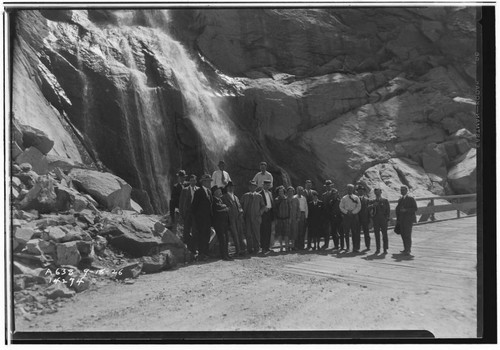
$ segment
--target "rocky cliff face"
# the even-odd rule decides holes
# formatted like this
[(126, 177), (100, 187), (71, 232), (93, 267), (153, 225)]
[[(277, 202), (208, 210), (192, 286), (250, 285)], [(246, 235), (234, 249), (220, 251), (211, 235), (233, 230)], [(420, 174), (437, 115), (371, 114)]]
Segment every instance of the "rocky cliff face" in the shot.
[[(191, 172), (212, 171), (219, 158), (224, 158), (240, 192), (244, 190), (246, 181), (257, 172), (258, 162), (266, 159), (278, 183), (287, 182), (297, 185), (309, 177), (318, 184), (328, 177), (341, 186), (360, 179), (370, 186), (384, 184), (392, 188), (401, 183), (410, 183), (394, 165), (403, 162), (427, 179), (415, 183), (419, 190), (434, 194), (473, 192), (468, 184), (475, 184), (475, 158), (469, 150), (475, 147), (475, 90), (476, 10), (472, 8), (433, 8), (319, 9), (222, 9), (151, 11), (60, 10), (18, 11), (15, 15), (15, 34), (13, 58), (13, 103), (14, 121), (17, 126), (32, 126), (45, 132), (55, 144), (47, 155), (49, 161), (68, 166), (91, 166), (112, 171), (132, 186), (132, 196), (146, 211), (165, 212), (175, 172), (181, 167)], [(391, 183), (379, 174), (381, 167), (390, 167), (399, 175), (400, 183)]]

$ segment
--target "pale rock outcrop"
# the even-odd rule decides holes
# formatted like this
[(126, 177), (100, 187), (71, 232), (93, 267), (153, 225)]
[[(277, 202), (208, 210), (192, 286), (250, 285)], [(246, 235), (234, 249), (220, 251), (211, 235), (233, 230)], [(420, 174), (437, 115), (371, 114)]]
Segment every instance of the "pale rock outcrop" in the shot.
[(476, 149), (472, 147), (468, 152), (464, 154), (460, 157), (456, 159), (455, 164), (448, 172), (448, 178), (450, 185), (457, 194), (476, 193), (477, 189), (477, 172)]
[(126, 209), (130, 208), (130, 202), (131, 186), (126, 183), (125, 181), (118, 177), (109, 173), (104, 173), (96, 171), (84, 169), (73, 169), (69, 174), (77, 188), (89, 194), (102, 205), (109, 210), (118, 207), (122, 209)]

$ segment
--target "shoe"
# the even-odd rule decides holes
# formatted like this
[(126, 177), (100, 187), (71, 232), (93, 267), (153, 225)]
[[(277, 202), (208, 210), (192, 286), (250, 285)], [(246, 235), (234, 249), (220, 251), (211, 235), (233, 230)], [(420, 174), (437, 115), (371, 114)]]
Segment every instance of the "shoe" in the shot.
[(402, 250), (402, 251), (399, 252), (401, 253), (406, 253), (406, 250)]
[(384, 252), (382, 253), (387, 254), (387, 249), (384, 249)]
[(356, 249), (356, 250), (351, 251), (354, 253), (359, 253), (359, 250)]
[(366, 247), (366, 250), (369, 251), (371, 250), (370, 247)]
[(377, 249), (375, 252), (375, 254), (379, 254), (380, 252), (381, 251)]
[(222, 260), (227, 261), (232, 261), (235, 259), (230, 258), (232, 257), (227, 256), (225, 257), (223, 257)]
[(319, 248), (320, 250), (324, 250), (328, 248), (328, 246), (324, 245)]
[(266, 255), (268, 255), (272, 253), (272, 251), (268, 249), (269, 250), (267, 250), (263, 253)]

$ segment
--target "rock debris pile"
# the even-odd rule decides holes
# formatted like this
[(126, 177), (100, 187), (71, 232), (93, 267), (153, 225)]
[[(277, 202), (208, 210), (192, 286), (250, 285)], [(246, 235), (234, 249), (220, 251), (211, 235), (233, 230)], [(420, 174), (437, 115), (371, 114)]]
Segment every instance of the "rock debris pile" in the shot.
[(64, 300), (87, 290), (93, 290), (111, 281), (130, 283), (141, 274), (158, 272), (189, 262), (191, 257), (181, 240), (165, 226), (169, 223), (162, 216), (141, 214), (141, 207), (130, 199), (131, 186), (117, 176), (86, 168), (68, 168), (64, 170), (50, 163), (45, 154), (50, 151), (53, 142), (42, 132), (33, 128), (23, 128), (13, 140), (13, 147), (12, 160), (10, 186), (12, 217), (11, 236), (14, 301), (16, 315), (30, 319), (35, 315), (55, 312)]

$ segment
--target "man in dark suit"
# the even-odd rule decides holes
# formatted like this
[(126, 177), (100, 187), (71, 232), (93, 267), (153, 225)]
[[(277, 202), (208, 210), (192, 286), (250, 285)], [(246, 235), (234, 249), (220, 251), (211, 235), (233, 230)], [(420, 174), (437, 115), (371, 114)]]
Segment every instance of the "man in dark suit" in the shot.
[(319, 249), (319, 240), (324, 229), (325, 214), (324, 203), (318, 199), (318, 195), (316, 191), (312, 190), (311, 194), (313, 199), (309, 202), (308, 207), (308, 247), (310, 243), (313, 250)]
[(196, 185), (197, 179), (196, 175), (193, 174), (189, 176), (189, 186), (182, 189), (179, 202), (179, 211), (184, 224), (183, 239), (188, 248), (192, 253), (196, 254), (196, 243), (194, 240), (194, 235), (192, 232), (193, 228), (193, 216), (192, 212), (191, 207), (195, 192), (200, 188)]
[(333, 216), (331, 215), (332, 209), (330, 205), (334, 195), (333, 190), (333, 184), (331, 180), (326, 180), (324, 186), (326, 191), (322, 195), (321, 199), (325, 210), (325, 219), (324, 221), (325, 227), (323, 230), (324, 241), (324, 245), (319, 249), (326, 249), (329, 247), (330, 233), (331, 231), (333, 235), (332, 229), (333, 223)]
[(380, 232), (382, 232), (382, 236), (383, 244), (384, 254), (387, 254), (388, 246), (388, 237), (387, 232), (388, 222), (390, 215), (390, 208), (389, 201), (381, 196), (382, 190), (379, 188), (375, 188), (374, 191), (376, 198), (369, 203), (369, 207), (370, 215), (373, 221), (374, 231), (376, 243), (376, 254), (380, 253)]
[(366, 249), (370, 251), (370, 242), (369, 227), (370, 217), (368, 208), (369, 200), (366, 194), (366, 190), (363, 185), (359, 184), (357, 187), (357, 194), (360, 200), (361, 204), (361, 209), (358, 214), (358, 218), (359, 226), (358, 224), (359, 236), (362, 230), (363, 232)]
[(245, 230), (248, 253), (250, 254), (254, 254), (258, 253), (260, 242), (260, 233), (262, 214), (266, 207), (262, 197), (257, 191), (256, 193), (257, 184), (253, 179), (249, 183), (249, 191), (242, 196), (241, 200), (241, 204), (244, 214)]
[(176, 174), (177, 176), (177, 182), (176, 184), (172, 186), (171, 193), (171, 198), (169, 202), (169, 209), (170, 213), (171, 221), (175, 228), (176, 220), (175, 213), (179, 206), (180, 197), (182, 189), (185, 187), (185, 180), (186, 174), (184, 170), (178, 170), (180, 171)]
[(396, 209), (397, 222), (400, 226), (400, 232), (403, 242), (404, 250), (400, 252), (406, 255), (410, 255), (411, 251), (412, 240), (411, 236), (413, 223), (416, 222), (416, 216), (417, 206), (416, 202), (414, 198), (408, 195), (408, 186), (401, 186), (400, 190), (402, 197), (398, 201)]
[(196, 227), (195, 234), (195, 238), (199, 254), (198, 258), (202, 260), (209, 257), (209, 244), (210, 240), (213, 215), (212, 206), (213, 199), (210, 187), (212, 180), (211, 175), (205, 174), (200, 178), (202, 186), (195, 192), (191, 208)]
[(272, 226), (272, 222), (274, 218), (274, 200), (272, 194), (269, 190), (271, 186), (271, 180), (264, 180), (263, 185), (263, 189), (259, 192), (263, 199), (265, 206), (263, 214), (262, 212), (262, 217), (260, 233), (260, 242), (261, 248), (263, 253), (267, 254), (271, 252), (270, 247), (270, 243)]
[(224, 204), (228, 206), (229, 210), (229, 229), (235, 246), (236, 254), (239, 255), (243, 255), (246, 249), (246, 245), (244, 240), (243, 227), (243, 211), (242, 207), (238, 198), (234, 193), (234, 187), (232, 181), (229, 181), (226, 187), (226, 193), (222, 196), (222, 200)]
[[(329, 207), (330, 212), (328, 214), (331, 225), (331, 235), (333, 240), (334, 246), (334, 250), (339, 250), (339, 239), (341, 238), (340, 244), (340, 248), (344, 250), (344, 239), (342, 223), (342, 213), (339, 206), (340, 204), (340, 197), (337, 189), (333, 188), (332, 190), (333, 194)], [(347, 244), (348, 247), (348, 241)]]

